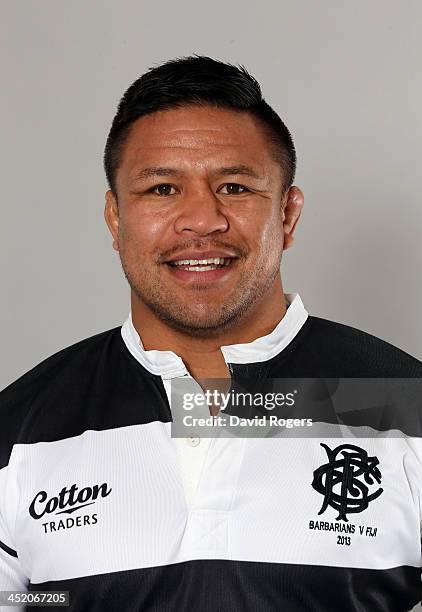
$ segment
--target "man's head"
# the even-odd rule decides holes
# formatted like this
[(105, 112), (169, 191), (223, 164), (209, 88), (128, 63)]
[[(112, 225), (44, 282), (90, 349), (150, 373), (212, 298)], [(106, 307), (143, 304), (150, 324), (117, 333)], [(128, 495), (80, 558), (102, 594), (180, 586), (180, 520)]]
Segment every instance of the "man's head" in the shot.
[[(295, 150), (290, 134), (279, 117), (263, 99), (257, 81), (246, 70), (205, 57), (196, 56), (168, 62), (151, 70), (132, 84), (122, 98), (107, 141), (104, 163), (110, 189), (107, 193), (105, 216), (135, 300), (173, 328), (197, 336), (218, 335), (260, 306), (264, 300), (274, 299), (282, 251), (290, 246), (304, 198), (297, 187), (292, 187), (296, 162)], [(205, 267), (191, 262), (222, 258)], [(175, 265), (175, 261), (191, 264)]]

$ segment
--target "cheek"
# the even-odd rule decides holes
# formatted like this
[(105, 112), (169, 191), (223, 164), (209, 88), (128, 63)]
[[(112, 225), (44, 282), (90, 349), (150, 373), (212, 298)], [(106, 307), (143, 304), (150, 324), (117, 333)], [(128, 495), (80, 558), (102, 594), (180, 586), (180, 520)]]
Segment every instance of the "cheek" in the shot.
[(154, 251), (154, 246), (158, 244), (159, 238), (162, 234), (162, 225), (155, 218), (154, 220), (144, 215), (138, 215), (127, 216), (121, 220), (119, 227), (119, 241), (129, 256), (141, 253), (145, 253)]
[(281, 221), (281, 217), (275, 215), (260, 217), (256, 215), (254, 219), (242, 225), (242, 233), (249, 247), (251, 254), (254, 253), (259, 257), (271, 259), (278, 257), (278, 252), (282, 250), (282, 231), (283, 227)]
[(264, 249), (266, 244), (273, 250), (277, 251), (279, 246), (279, 250), (282, 251), (283, 233), (283, 224), (282, 211), (276, 208), (270, 218), (265, 224), (263, 228), (262, 239), (264, 243)]

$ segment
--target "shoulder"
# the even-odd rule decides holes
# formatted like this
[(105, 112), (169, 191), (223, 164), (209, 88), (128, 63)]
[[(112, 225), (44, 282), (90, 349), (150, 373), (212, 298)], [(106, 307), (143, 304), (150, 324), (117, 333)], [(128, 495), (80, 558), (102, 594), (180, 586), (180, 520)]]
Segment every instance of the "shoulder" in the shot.
[(417, 359), (401, 349), (382, 339), (362, 330), (340, 323), (317, 317), (310, 317), (313, 321), (313, 333), (318, 346), (327, 354), (332, 354), (345, 365), (349, 365), (350, 369), (359, 369), (371, 376), (401, 376), (405, 377), (422, 376), (422, 363)]
[(384, 340), (362, 330), (337, 322), (314, 316), (309, 316), (294, 344), (291, 357), (304, 371), (310, 371), (304, 375), (315, 376), (364, 377), (422, 377), (422, 362), (399, 348)]
[(94, 372), (102, 369), (105, 361), (109, 365), (110, 359), (104, 359), (104, 355), (108, 357), (118, 348), (121, 327), (117, 327), (100, 333), (84, 339), (55, 353), (44, 360), (10, 384), (0, 392), (0, 417), (2, 425), (0, 429), (0, 467), (7, 462), (7, 456), (12, 443), (20, 441), (21, 433), (34, 423), (39, 416), (41, 411), (50, 406), (56, 406), (57, 410), (72, 401), (72, 395), (76, 393), (83, 393), (92, 379)]
[(42, 388), (46, 383), (51, 382), (58, 376), (71, 376), (80, 373), (80, 370), (92, 366), (96, 359), (113, 341), (116, 332), (120, 332), (120, 326), (100, 333), (84, 339), (64, 348), (45, 359), (10, 384), (0, 392), (0, 405), (8, 404), (18, 397), (36, 392), (37, 388)]

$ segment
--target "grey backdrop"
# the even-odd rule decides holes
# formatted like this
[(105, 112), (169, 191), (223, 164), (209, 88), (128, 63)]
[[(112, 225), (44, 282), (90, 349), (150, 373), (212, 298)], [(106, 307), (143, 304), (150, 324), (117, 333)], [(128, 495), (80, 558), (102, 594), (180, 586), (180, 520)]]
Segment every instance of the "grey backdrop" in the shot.
[(103, 219), (104, 179), (102, 167), (102, 149), (117, 103), (125, 88), (151, 65), (176, 56), (198, 53), (245, 64), (261, 83), (266, 98), (286, 121), (295, 139), (299, 161), (296, 183), (304, 190), (306, 200), (294, 248), (284, 254), (282, 273), (286, 291), (299, 291), (309, 312), (361, 328), (422, 358), (421, 228), (422, 224), (421, 187), (422, 86), (421, 77), (422, 38), (421, 33), (422, 5), (418, 0), (398, 2), (376, 0), (340, 1), (269, 0), (258, 3), (225, 0), (162, 2), (55, 0), (2, 0), (1, 193), (1, 388), (54, 352), (78, 340), (117, 325), (126, 318), (129, 308), (129, 292)]
[(102, 216), (105, 184), (102, 168), (102, 149), (116, 105), (125, 88), (149, 66), (176, 56), (198, 53), (245, 64), (261, 83), (266, 98), (282, 116), (293, 133), (299, 156), (297, 183), (305, 192), (306, 200), (294, 247), (283, 259), (283, 278), (286, 291), (299, 291), (309, 312), (362, 328), (422, 358), (421, 228), (422, 224), (421, 188), (422, 85), (420, 76), (422, 4), (417, 0), (393, 1), (377, 0), (340, 1), (270, 0), (253, 3), (239, 0), (143, 2), (99, 0), (2, 0), (1, 65), (2, 85), (1, 116), (1, 353), (0, 388), (55, 351), (85, 337), (120, 324), (129, 310), (129, 293)]

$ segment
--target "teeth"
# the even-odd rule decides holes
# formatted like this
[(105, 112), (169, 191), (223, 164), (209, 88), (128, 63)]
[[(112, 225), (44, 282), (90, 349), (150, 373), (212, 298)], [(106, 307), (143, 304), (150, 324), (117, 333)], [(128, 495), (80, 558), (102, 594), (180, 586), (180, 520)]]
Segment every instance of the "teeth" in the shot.
[(191, 266), (184, 268), (185, 270), (190, 271), (196, 271), (201, 272), (214, 270), (218, 268), (218, 266), (211, 266), (207, 265), (209, 266)]
[(190, 266), (207, 265), (207, 266), (212, 265), (227, 265), (231, 258), (209, 258), (211, 259), (195, 260), (181, 260), (173, 262), (172, 263), (177, 266), (186, 265)]

